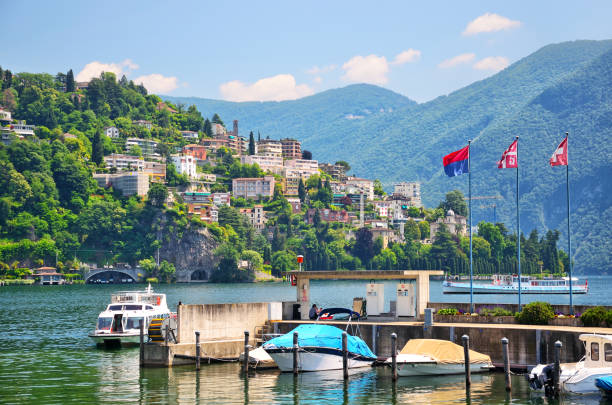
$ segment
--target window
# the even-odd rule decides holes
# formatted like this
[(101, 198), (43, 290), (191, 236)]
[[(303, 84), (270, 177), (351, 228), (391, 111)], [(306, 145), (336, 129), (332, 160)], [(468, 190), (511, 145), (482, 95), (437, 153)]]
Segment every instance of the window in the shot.
[(139, 329), (140, 327), (140, 322), (143, 321), (143, 317), (131, 317), (127, 319), (125, 330), (126, 329)]
[(112, 322), (112, 318), (102, 318), (102, 317), (98, 319), (97, 329), (100, 330), (110, 330)]
[(109, 308), (110, 311), (118, 311), (122, 309), (122, 305), (110, 305)]
[(593, 342), (591, 344), (591, 360), (594, 361), (599, 361), (599, 345), (600, 344)]
[(605, 343), (604, 346), (604, 358), (606, 362), (612, 362), (612, 344), (610, 343)]
[(125, 308), (125, 310), (141, 310), (142, 308), (142, 306), (140, 305), (126, 305)]

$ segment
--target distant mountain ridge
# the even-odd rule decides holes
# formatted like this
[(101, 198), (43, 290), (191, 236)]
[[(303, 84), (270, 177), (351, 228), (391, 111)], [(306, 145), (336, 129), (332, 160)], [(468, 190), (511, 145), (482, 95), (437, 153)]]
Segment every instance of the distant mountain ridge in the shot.
[[(499, 194), (504, 198), (496, 201), (498, 220), (504, 221), (511, 232), (515, 231), (515, 170), (497, 170), (495, 163), (516, 135), (520, 136), (519, 144), (521, 227), (522, 231), (556, 229), (561, 231), (560, 247), (566, 249), (565, 169), (548, 167), (548, 159), (566, 131), (570, 131), (570, 179), (572, 186), (572, 233), (574, 259), (578, 271), (612, 273), (610, 254), (612, 247), (612, 182), (608, 181), (612, 172), (612, 40), (601, 41), (576, 41), (549, 45), (520, 60), (493, 76), (426, 103), (418, 104), (399, 94), (371, 85), (354, 85), (317, 94), (303, 99), (274, 103), (233, 103), (210, 100), (163, 97), (174, 102), (193, 103), (207, 116), (218, 112), (224, 120), (239, 119), (243, 136), (251, 129), (271, 138), (295, 137), (321, 161), (347, 160), (357, 175), (381, 179), (388, 190), (394, 182), (405, 180), (421, 180), (424, 203), (429, 206), (436, 205), (447, 191), (458, 188), (467, 193), (467, 177), (448, 178), (442, 173), (441, 156), (465, 145), (472, 138), (472, 168), (473, 196)], [(474, 221), (493, 220), (488, 202), (473, 205)]]

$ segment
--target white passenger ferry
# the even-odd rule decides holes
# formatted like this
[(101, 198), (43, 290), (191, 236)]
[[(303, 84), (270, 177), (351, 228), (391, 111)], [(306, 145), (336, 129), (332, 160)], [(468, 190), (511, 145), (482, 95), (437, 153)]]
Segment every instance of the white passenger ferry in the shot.
[(167, 305), (165, 294), (153, 293), (150, 284), (145, 291), (133, 291), (119, 292), (111, 295), (111, 302), (103, 312), (99, 315), (95, 331), (88, 335), (99, 345), (119, 345), (126, 346), (139, 344), (140, 338), (140, 323), (144, 321), (144, 335), (146, 342), (148, 328), (152, 319), (173, 316)]
[[(569, 294), (570, 281), (569, 277), (555, 278), (545, 278), (539, 279), (528, 276), (521, 276), (521, 294)], [(518, 294), (519, 284), (517, 275), (493, 275), (493, 280), (489, 283), (482, 283), (474, 282), (472, 288), (474, 294)], [(443, 283), (443, 293), (448, 294), (464, 294), (470, 292), (470, 284), (469, 280), (460, 280), (446, 279)], [(572, 276), (572, 294), (584, 294), (588, 292), (588, 280), (583, 284), (579, 283), (578, 278)]]

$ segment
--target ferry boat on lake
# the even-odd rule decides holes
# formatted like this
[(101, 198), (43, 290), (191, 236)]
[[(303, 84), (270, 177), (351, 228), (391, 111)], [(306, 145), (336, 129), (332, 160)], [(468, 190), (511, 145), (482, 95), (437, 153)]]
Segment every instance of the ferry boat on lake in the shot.
[[(569, 294), (570, 282), (569, 277), (553, 278), (538, 278), (527, 276), (521, 276), (521, 294)], [(517, 275), (494, 275), (490, 283), (480, 283), (474, 282), (472, 288), (474, 294), (517, 294), (519, 289), (519, 279)], [(443, 283), (443, 293), (448, 294), (464, 294), (470, 292), (470, 284), (469, 280), (460, 280), (446, 279)], [(572, 277), (572, 294), (586, 294), (588, 291), (588, 281), (585, 280), (584, 284), (580, 284), (577, 277)]]
[(154, 293), (150, 286), (144, 291), (131, 291), (119, 292), (111, 295), (111, 302), (104, 311), (100, 313), (95, 330), (88, 335), (99, 345), (117, 345), (126, 346), (140, 344), (140, 323), (144, 322), (144, 337), (146, 342), (149, 325), (152, 319), (169, 317), (173, 315), (167, 305), (165, 294)]

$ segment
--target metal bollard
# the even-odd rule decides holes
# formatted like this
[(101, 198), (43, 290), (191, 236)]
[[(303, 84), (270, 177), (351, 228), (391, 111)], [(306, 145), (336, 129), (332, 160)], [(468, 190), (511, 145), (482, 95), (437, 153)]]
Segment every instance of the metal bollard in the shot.
[(555, 341), (554, 357), (555, 355), (554, 368), (554, 396), (558, 398), (560, 391), (560, 371), (561, 373), (560, 364), (560, 351), (562, 347), (562, 343), (559, 341)]
[(466, 388), (471, 386), (470, 362), (469, 347), (469, 336), (467, 335), (463, 335), (462, 338), (464, 350), (465, 373), (466, 387)]
[(397, 368), (397, 334), (392, 332), (391, 337), (391, 347), (392, 355), (391, 353), (392, 363), (392, 377), (393, 381), (396, 381), (398, 377)]
[(511, 390), (510, 366), (509, 359), (509, 348), (508, 346), (509, 340), (505, 337), (501, 339), (503, 355), (504, 370), (505, 378), (505, 387), (506, 391), (510, 392)]
[(139, 352), (140, 358), (140, 366), (144, 366), (144, 325), (142, 319), (140, 322), (140, 348), (140, 354)]
[(243, 367), (243, 371), (248, 378), (249, 358), (249, 331), (244, 331), (244, 352)]
[(293, 337), (293, 374), (297, 375), (298, 373), (298, 348), (299, 350), (298, 343), (298, 332), (294, 332)]
[(199, 331), (195, 331), (195, 335), (196, 355), (196, 370), (200, 370), (200, 333)]
[(342, 336), (342, 344), (343, 366), (343, 376), (345, 380), (348, 379), (349, 374), (348, 373), (348, 359), (347, 338), (347, 333), (343, 331)]

